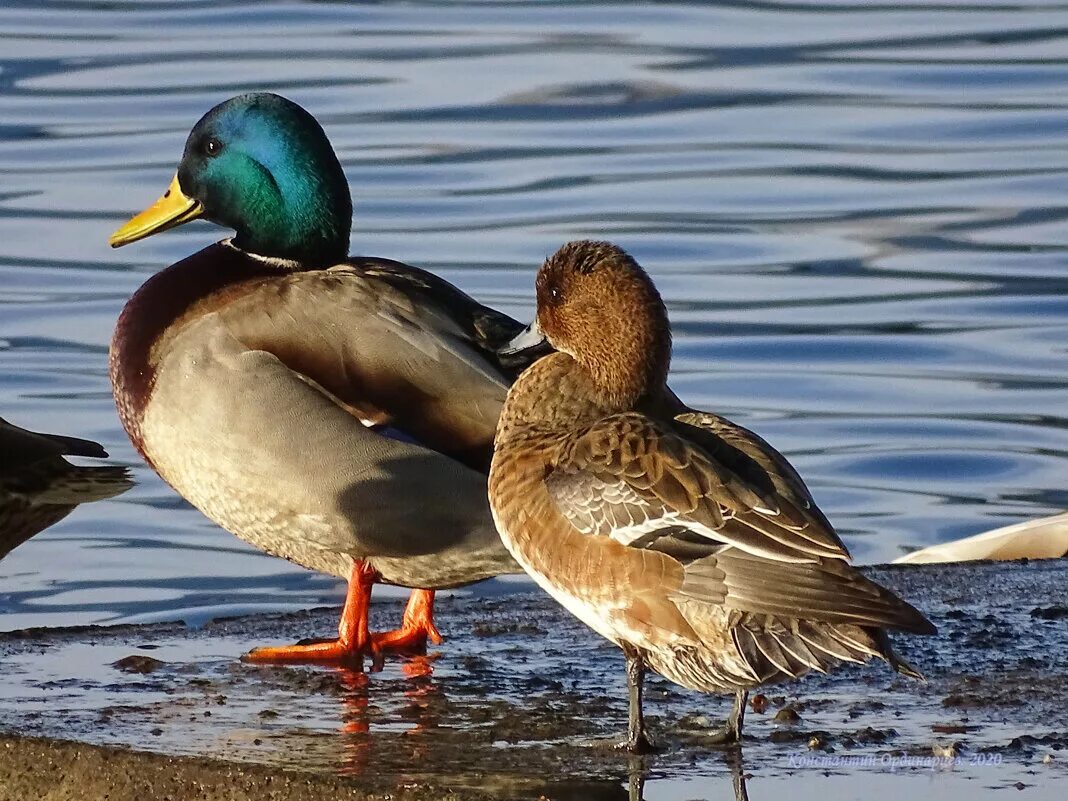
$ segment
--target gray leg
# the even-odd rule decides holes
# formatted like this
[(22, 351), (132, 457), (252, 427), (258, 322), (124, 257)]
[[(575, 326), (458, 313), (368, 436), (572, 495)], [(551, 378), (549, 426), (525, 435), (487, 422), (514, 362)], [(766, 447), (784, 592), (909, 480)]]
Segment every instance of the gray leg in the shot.
[(646, 760), (642, 757), (632, 755), (628, 757), (628, 801), (644, 801), (645, 774), (646, 772)]
[(625, 648), (624, 653), (626, 657), (626, 667), (629, 695), (629, 715), (628, 738), (622, 747), (633, 754), (647, 754), (655, 750), (646, 735), (642, 705), (643, 685), (645, 670), (644, 662), (637, 650)]
[(736, 693), (733, 708), (723, 728), (711, 735), (710, 742), (717, 745), (734, 745), (740, 743), (744, 716), (748, 692), (739, 689)]
[(732, 775), (732, 783), (735, 797), (735, 801), (749, 801), (746, 786), (746, 775), (745, 775), (741, 749), (732, 749), (728, 754), (727, 759)]
[(728, 724), (735, 734), (735, 740), (740, 742), (742, 734), (743, 723), (748, 697), (748, 692), (744, 690), (740, 690), (736, 692), (735, 700), (730, 720)]

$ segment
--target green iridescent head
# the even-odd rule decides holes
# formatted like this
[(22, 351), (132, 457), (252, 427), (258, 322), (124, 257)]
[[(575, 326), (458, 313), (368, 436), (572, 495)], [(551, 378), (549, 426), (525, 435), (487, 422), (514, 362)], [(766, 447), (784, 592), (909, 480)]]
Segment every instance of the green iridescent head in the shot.
[(213, 108), (198, 122), (189, 135), (176, 177), (162, 199), (114, 233), (110, 241), (115, 248), (201, 216), (235, 231), (234, 245), (256, 254), (317, 266), (337, 262), (347, 257), (352, 214), (351, 199), (344, 173), (322, 128), (310, 114), (297, 104), (275, 94), (257, 93), (237, 96)]

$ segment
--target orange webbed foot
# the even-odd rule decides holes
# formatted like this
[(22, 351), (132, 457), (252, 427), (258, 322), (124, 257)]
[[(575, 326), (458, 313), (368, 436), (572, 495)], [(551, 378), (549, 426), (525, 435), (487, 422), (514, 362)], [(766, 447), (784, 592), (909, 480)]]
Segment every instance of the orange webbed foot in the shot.
[(404, 613), (401, 627), (392, 631), (371, 634), (371, 643), (376, 652), (385, 652), (415, 654), (425, 654), (428, 640), (435, 645), (443, 643), (444, 639), (433, 620), (434, 590), (420, 590), (412, 592)]
[(354, 666), (362, 667), (363, 656), (372, 654), (373, 645), (369, 643), (360, 646), (343, 643), (340, 639), (309, 643), (300, 643), (292, 645), (259, 647), (252, 649), (241, 657), (242, 662), (258, 664), (311, 664)]
[(381, 658), (384, 653), (425, 654), (428, 640), (436, 646), (445, 641), (433, 621), (434, 590), (413, 589), (404, 613), (401, 627), (392, 631), (370, 634), (368, 630), (368, 613), (371, 588), (378, 577), (376, 571), (357, 561), (352, 570), (345, 607), (342, 612), (338, 639), (301, 643), (290, 645), (255, 648), (242, 657), (242, 661), (257, 664), (309, 664), (336, 665), (362, 668), (364, 656), (372, 657), (372, 669), (381, 668)]
[(391, 631), (371, 634), (372, 644), (376, 651), (384, 653), (425, 654), (428, 641), (438, 645), (444, 640), (434, 627), (428, 630), (420, 628), (406, 628), (402, 627)]
[(338, 629), (338, 639), (297, 643), (293, 645), (275, 646), (254, 648), (240, 658), (245, 662), (259, 664), (306, 664), (339, 665), (361, 668), (364, 655), (374, 656), (376, 650), (368, 631), (368, 617), (371, 589), (377, 578), (377, 573), (358, 559), (352, 566), (346, 598)]

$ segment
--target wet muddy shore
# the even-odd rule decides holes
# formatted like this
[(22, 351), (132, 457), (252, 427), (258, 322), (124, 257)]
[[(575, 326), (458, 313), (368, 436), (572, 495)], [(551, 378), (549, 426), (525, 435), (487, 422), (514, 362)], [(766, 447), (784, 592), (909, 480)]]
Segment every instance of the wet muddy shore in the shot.
[[(442, 598), (437, 622), (449, 641), (424, 657), (389, 660), (376, 671), (243, 665), (237, 657), (254, 645), (331, 634), (337, 609), (220, 620), (195, 629), (180, 624), (35, 630), (0, 634), (0, 799), (149, 798), (204, 799), (411, 798), (681, 799), (730, 796), (742, 776), (751, 799), (779, 796), (786, 781), (794, 798), (887, 798), (1026, 791), (1028, 798), (1055, 798), (1068, 779), (1068, 561), (870, 568), (869, 573), (923, 609), (940, 628), (936, 638), (894, 638), (900, 652), (927, 675), (926, 685), (900, 678), (880, 664), (845, 669), (766, 690), (750, 710), (741, 753), (710, 747), (706, 736), (729, 710), (730, 699), (693, 694), (655, 678), (648, 683), (647, 712), (662, 753), (638, 761), (613, 749), (627, 723), (621, 657), (536, 590), (525, 589), (507, 595)], [(400, 617), (399, 602), (375, 604), (371, 623), (381, 629)]]

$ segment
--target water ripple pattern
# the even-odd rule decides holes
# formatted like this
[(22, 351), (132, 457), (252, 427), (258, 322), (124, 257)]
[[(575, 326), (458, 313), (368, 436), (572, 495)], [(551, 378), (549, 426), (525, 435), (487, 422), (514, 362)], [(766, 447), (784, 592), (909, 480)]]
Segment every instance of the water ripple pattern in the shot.
[(106, 378), (107, 343), (121, 304), (151, 273), (222, 235), (202, 222), (115, 252), (105, 246), (108, 233), (167, 186), (190, 126), (212, 105), (237, 92), (270, 88), (294, 98), (319, 117), (339, 151), (355, 196), (353, 252), (393, 257), (437, 271), (485, 301), (524, 318), (532, 313), (532, 278), (541, 259), (571, 237), (611, 238), (631, 250), (654, 275), (668, 302), (677, 337), (672, 384), (692, 404), (726, 414), (766, 436), (792, 459), (861, 562), (883, 561), (913, 547), (1068, 508), (1068, 4), (1028, 0), (873, 3), (856, 0), (650, 4), (519, 2), (420, 3), (19, 2), (0, 5), (0, 414), (25, 426), (98, 439), (120, 461), (136, 465), (140, 487), (117, 500), (84, 507), (0, 563), (0, 627), (184, 618), (337, 602), (336, 582), (257, 554), (206, 521), (143, 467), (117, 423)]

